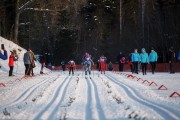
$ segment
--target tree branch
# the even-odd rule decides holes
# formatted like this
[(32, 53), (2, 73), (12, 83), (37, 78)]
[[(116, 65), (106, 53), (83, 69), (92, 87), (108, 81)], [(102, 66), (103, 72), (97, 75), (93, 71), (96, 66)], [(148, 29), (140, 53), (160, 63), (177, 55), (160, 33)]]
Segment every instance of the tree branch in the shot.
[(23, 11), (28, 5), (34, 1), (36, 0), (29, 0), (29, 1), (25, 3), (25, 4), (20, 7), (19, 7), (18, 11), (19, 9), (19, 12)]

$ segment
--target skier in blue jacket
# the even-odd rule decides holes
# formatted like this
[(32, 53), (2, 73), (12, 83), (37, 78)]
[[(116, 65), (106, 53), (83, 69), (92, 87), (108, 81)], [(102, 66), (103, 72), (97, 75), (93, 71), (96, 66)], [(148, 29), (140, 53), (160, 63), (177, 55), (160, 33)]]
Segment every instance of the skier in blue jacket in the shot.
[(134, 49), (134, 53), (132, 53), (131, 58), (133, 65), (134, 69), (133, 67), (133, 72), (131, 73), (137, 73), (138, 75), (138, 64), (140, 60), (140, 57), (137, 49)]
[(146, 75), (147, 65), (149, 62), (149, 58), (147, 53), (145, 49), (146, 48), (142, 48), (142, 53), (140, 55), (140, 63), (141, 61), (143, 75)]
[(149, 55), (149, 61), (151, 65), (152, 70), (152, 74), (154, 74), (156, 67), (156, 63), (158, 59), (157, 51), (156, 53), (153, 47), (151, 49), (151, 53)]
[(91, 75), (91, 68), (94, 64), (94, 63), (89, 55), (87, 55), (83, 61), (82, 63), (85, 71), (85, 78), (87, 78), (87, 74), (89, 71), (89, 75)]

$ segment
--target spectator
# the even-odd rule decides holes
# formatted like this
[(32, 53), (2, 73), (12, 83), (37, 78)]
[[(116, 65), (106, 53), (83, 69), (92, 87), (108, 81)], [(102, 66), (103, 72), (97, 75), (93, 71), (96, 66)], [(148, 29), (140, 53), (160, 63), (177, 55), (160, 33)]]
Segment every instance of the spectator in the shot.
[(29, 54), (30, 53), (31, 62), (32, 60), (31, 67), (31, 73), (33, 77), (34, 75), (33, 68), (37, 67), (36, 66), (35, 63), (36, 59), (34, 53), (30, 50)]
[(151, 65), (152, 70), (152, 74), (154, 74), (156, 67), (156, 63), (158, 59), (157, 51), (156, 53), (154, 50), (154, 48), (151, 48), (151, 53), (149, 55), (149, 61)]
[(169, 59), (170, 69), (170, 73), (173, 74), (175, 73), (175, 67), (174, 69), (175, 66), (174, 65), (176, 57), (176, 55), (173, 47), (170, 47), (169, 50)]
[(126, 61), (125, 57), (122, 57), (120, 60), (121, 68), (120, 66), (120, 70), (122, 73), (124, 69), (124, 65)]
[(143, 75), (146, 75), (147, 67), (148, 62), (149, 64), (149, 58), (147, 53), (145, 49), (146, 48), (142, 48), (142, 53), (140, 55), (140, 63), (141, 61)]
[(108, 65), (108, 70), (111, 71), (113, 70), (113, 65), (111, 61), (110, 61)]
[(30, 56), (30, 50), (31, 49), (27, 48), (27, 51), (24, 55), (24, 59), (23, 57), (25, 68), (25, 77), (31, 77), (30, 72), (31, 72), (31, 68), (32, 60)]
[(97, 64), (97, 66), (96, 67), (99, 72), (101, 69), (100, 65), (100, 61), (98, 59)]
[(8, 59), (8, 55), (7, 52), (3, 46), (2, 51), (3, 49), (4, 53), (3, 55), (1, 52), (0, 50), (0, 58), (3, 60), (7, 60)]
[(131, 55), (133, 54), (130, 54), (128, 59), (126, 61), (130, 67), (131, 72), (133, 72), (133, 64), (131, 60)]
[(140, 61), (140, 57), (137, 49), (134, 49), (134, 54), (133, 52), (131, 58), (133, 65), (134, 69), (133, 67), (133, 72), (131, 73), (137, 73), (138, 75), (138, 64)]
[(178, 57), (178, 61), (180, 61), (180, 52), (179, 50)]
[(42, 52), (42, 56), (40, 58), (41, 67), (40, 74), (43, 74), (44, 73), (43, 70), (45, 66), (46, 61), (46, 57), (45, 52)]
[(120, 52), (117, 58), (117, 60), (119, 64), (119, 71), (123, 71), (123, 67), (124, 63), (121, 62), (121, 59), (125, 56), (121, 53), (123, 52)]
[(14, 64), (15, 63), (13, 62), (18, 60), (18, 56), (15, 56), (13, 51), (9, 51), (11, 52), (11, 55), (9, 57), (9, 65), (10, 69), (9, 72), (9, 76), (15, 76), (11, 73), (13, 73)]

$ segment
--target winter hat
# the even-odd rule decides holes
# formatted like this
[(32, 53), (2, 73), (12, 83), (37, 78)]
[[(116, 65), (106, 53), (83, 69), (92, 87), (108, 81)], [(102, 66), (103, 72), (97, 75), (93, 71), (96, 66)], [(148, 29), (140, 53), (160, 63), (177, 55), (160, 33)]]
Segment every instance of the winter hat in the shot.
[(145, 48), (142, 48), (142, 52), (144, 50), (145, 52)]
[(30, 51), (30, 48), (25, 49), (28, 51)]
[(13, 51), (9, 51), (13, 54), (15, 53)]
[(90, 57), (90, 56), (87, 52), (86, 57)]

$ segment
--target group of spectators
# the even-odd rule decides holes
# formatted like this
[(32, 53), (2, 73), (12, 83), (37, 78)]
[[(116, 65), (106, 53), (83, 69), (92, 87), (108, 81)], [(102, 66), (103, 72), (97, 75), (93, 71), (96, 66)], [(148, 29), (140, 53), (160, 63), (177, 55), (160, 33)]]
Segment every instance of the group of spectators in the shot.
[(35, 63), (36, 59), (34, 53), (28, 48), (27, 47), (27, 51), (28, 52), (24, 53), (23, 61), (24, 59), (25, 71), (25, 77), (29, 77), (34, 76), (33, 68), (37, 67), (36, 66)]
[[(137, 73), (137, 75), (140, 69), (141, 66), (143, 75), (146, 75), (147, 69), (147, 64), (150, 64), (151, 66), (151, 70), (153, 75), (154, 74), (156, 69), (156, 64), (158, 60), (158, 55), (156, 51), (155, 51), (153, 47), (152, 46), (151, 51), (149, 54), (147, 53), (145, 48), (142, 48), (140, 53), (139, 54), (138, 49), (134, 49), (134, 52), (130, 54), (128, 58), (125, 58), (125, 57), (122, 53), (121, 51), (119, 55), (118, 54), (117, 60), (119, 64), (119, 71), (123, 71), (124, 67), (124, 64), (127, 63), (129, 64), (130, 68), (132, 73)], [(168, 52), (168, 56), (169, 66), (170, 70), (169, 70), (171, 74), (174, 74), (175, 72), (175, 62), (177, 57), (175, 51), (173, 47), (170, 47)], [(180, 54), (179, 52), (178, 60), (180, 60)]]
[[(24, 62), (25, 70), (25, 77), (29, 77), (34, 76), (33, 68), (37, 67), (36, 66), (35, 62), (36, 60), (36, 58), (33, 52), (28, 48), (27, 47), (27, 52), (24, 53), (23, 62)], [(8, 66), (9, 64), (9, 77), (14, 76), (16, 76), (13, 74), (14, 64), (15, 66), (15, 61), (18, 61), (19, 57), (16, 50), (11, 50), (13, 51), (10, 51)], [(8, 54), (4, 47), (2, 48), (1, 48), (3, 52), (0, 51), (0, 59), (5, 60), (7, 60), (8, 58)], [(40, 73), (43, 74), (43, 69), (45, 66), (45, 55), (42, 56), (40, 61), (42, 65)]]

